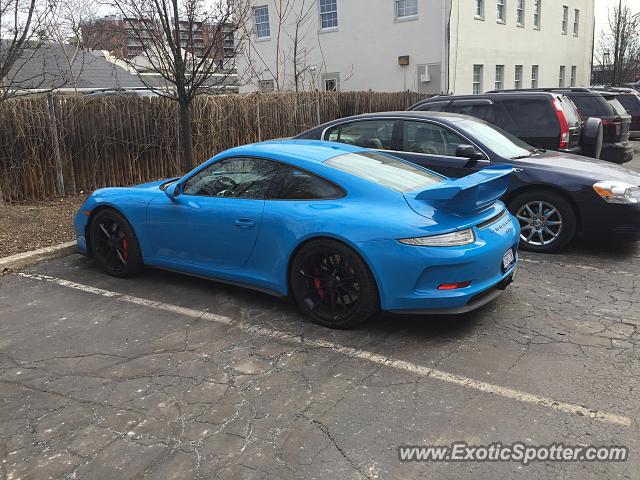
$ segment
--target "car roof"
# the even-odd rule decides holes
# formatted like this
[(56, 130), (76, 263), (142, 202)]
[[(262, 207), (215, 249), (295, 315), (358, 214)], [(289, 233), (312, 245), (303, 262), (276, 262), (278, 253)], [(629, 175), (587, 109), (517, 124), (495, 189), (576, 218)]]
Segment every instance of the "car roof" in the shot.
[(449, 101), (459, 99), (481, 99), (486, 97), (497, 98), (502, 98), (508, 95), (513, 96), (520, 95), (531, 96), (535, 95), (549, 97), (557, 96), (563, 94), (563, 92), (554, 92), (534, 90), (521, 91), (519, 90), (511, 90), (509, 91), (502, 91), (492, 92), (494, 91), (478, 94), (456, 95), (439, 95), (419, 101), (417, 104), (439, 101)]
[(320, 163), (340, 155), (347, 153), (353, 153), (367, 150), (353, 145), (316, 140), (279, 139), (240, 146), (226, 151), (224, 156), (236, 156), (240, 155), (273, 157), (275, 159), (283, 159), (290, 160), (298, 158), (313, 162)]

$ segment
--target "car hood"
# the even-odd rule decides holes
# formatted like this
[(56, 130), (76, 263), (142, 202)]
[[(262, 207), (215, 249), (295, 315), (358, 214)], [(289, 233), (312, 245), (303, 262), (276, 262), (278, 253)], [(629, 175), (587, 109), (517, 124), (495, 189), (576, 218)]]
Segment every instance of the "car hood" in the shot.
[(563, 171), (578, 176), (596, 181), (605, 180), (621, 181), (640, 186), (640, 173), (628, 169), (623, 166), (600, 160), (582, 156), (553, 151), (546, 151), (548, 152), (533, 155), (532, 157), (512, 161), (514, 167), (541, 166), (552, 168), (556, 171)]
[(134, 186), (130, 188), (147, 189), (156, 189), (159, 187), (163, 184), (168, 182), (172, 180), (176, 180), (180, 177), (173, 177), (175, 178), (171, 178), (154, 181), (141, 184)]

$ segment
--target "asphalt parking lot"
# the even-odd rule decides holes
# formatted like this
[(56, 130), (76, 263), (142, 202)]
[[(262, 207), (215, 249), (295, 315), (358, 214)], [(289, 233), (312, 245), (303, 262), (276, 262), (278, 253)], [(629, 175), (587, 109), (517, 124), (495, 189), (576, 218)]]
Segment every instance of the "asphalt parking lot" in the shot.
[[(517, 281), (494, 304), (462, 317), (416, 317), (382, 316), (355, 331), (331, 331), (311, 324), (289, 303), (255, 292), (170, 273), (149, 270), (134, 280), (118, 280), (102, 274), (91, 261), (77, 254), (0, 277), (0, 479), (38, 478), (111, 479), (145, 478), (156, 479), (214, 478), (227, 479), (292, 478), (316, 479), (475, 478), (637, 478), (640, 471), (640, 244), (615, 246), (580, 242), (558, 255), (523, 254)], [(396, 447), (403, 445), (443, 445), (455, 441), (479, 444), (523, 442), (533, 444), (627, 445), (632, 455), (626, 463), (536, 463), (526, 466), (515, 463), (400, 463)], [(640, 155), (629, 165), (640, 170)]]

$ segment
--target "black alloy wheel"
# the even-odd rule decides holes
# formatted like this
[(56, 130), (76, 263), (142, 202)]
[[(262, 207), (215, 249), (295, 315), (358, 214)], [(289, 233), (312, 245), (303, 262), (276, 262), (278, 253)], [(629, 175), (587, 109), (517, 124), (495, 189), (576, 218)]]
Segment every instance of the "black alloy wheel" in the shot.
[(290, 274), (290, 282), (293, 295), (300, 308), (313, 318), (316, 323), (332, 328), (350, 328), (367, 320), (379, 310), (379, 298), (376, 283), (368, 267), (358, 254), (344, 244), (335, 240), (313, 240), (304, 246), (296, 255), (292, 263)]
[(91, 251), (96, 260), (105, 271), (111, 275), (124, 278), (132, 276), (139, 272), (142, 267), (142, 260), (139, 245), (131, 227), (124, 217), (114, 210), (108, 209), (98, 212), (92, 220), (90, 226), (90, 239)]

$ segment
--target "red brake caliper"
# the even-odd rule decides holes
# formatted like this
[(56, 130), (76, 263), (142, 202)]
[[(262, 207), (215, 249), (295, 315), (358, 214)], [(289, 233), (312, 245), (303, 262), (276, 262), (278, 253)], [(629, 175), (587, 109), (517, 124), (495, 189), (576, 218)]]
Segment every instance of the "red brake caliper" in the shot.
[(325, 292), (322, 288), (321, 282), (319, 278), (318, 277), (314, 277), (313, 281), (313, 285), (321, 299), (325, 297)]
[(127, 260), (128, 258), (128, 240), (125, 238), (124, 237), (122, 241), (123, 247), (123, 256), (124, 260)]

